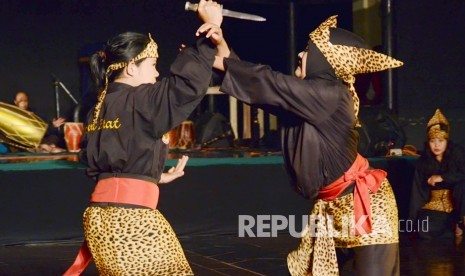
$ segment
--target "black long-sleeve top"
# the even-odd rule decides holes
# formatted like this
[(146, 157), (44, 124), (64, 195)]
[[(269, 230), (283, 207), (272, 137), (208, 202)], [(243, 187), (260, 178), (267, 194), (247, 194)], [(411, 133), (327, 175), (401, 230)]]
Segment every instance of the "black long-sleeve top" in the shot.
[(330, 80), (321, 78), (308, 79), (304, 80), (274, 71), (270, 67), (263, 65), (258, 65), (232, 59), (224, 59), (225, 76), (220, 90), (244, 102), (264, 109), (278, 116), (282, 129), (282, 147), (286, 169), (292, 186), (305, 197), (313, 200), (317, 197), (319, 190), (337, 179), (347, 171), (355, 160), (357, 155), (358, 134), (354, 127), (355, 117), (354, 113), (353, 100), (345, 84), (339, 79)]
[[(441, 162), (437, 161), (434, 157), (423, 154), (418, 160), (416, 164), (411, 194), (409, 219), (416, 219), (418, 212), (430, 199), (431, 190), (449, 189), (452, 190), (457, 185), (465, 185), (465, 152), (462, 147), (449, 140), (447, 148), (447, 155), (445, 154)], [(432, 175), (439, 175), (443, 178), (443, 182), (436, 183), (434, 187), (428, 184), (427, 181)]]
[[(211, 77), (213, 60), (217, 48), (206, 38), (198, 38), (195, 47), (187, 47), (177, 56), (170, 69), (171, 75), (158, 81), (154, 84), (145, 84), (135, 87), (126, 84), (114, 82), (110, 83), (100, 112), (99, 121), (103, 119), (102, 129), (85, 133), (80, 154), (81, 161), (87, 165), (86, 173), (91, 177), (98, 177), (101, 173), (124, 174), (129, 174), (135, 177), (158, 182), (163, 171), (168, 148), (166, 139), (163, 139), (163, 135), (186, 119), (199, 103), (207, 91)], [(87, 120), (88, 124), (92, 123), (92, 109)]]

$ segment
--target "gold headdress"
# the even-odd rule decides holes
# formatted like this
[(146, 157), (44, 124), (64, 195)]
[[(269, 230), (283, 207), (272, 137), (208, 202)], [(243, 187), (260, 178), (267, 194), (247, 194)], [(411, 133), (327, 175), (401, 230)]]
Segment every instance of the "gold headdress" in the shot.
[(358, 126), (359, 99), (355, 90), (354, 84), (355, 82), (355, 74), (381, 71), (387, 69), (403, 66), (403, 62), (372, 50), (344, 45), (335, 45), (330, 42), (330, 28), (337, 28), (337, 16), (332, 16), (325, 21), (309, 35), (311, 40), (319, 49), (335, 71), (336, 75), (348, 84), (351, 93), (354, 101), (354, 108), (357, 124)]
[(132, 61), (136, 62), (137, 61), (146, 58), (158, 58), (158, 50), (157, 52), (158, 47), (156, 43), (152, 38), (149, 32), (149, 42), (146, 46), (144, 50), (135, 57), (128, 62), (120, 62), (109, 65), (106, 71), (105, 87), (101, 92), (97, 103), (95, 107), (93, 120), (91, 125), (87, 126), (87, 131), (93, 131), (98, 129), (97, 122), (101, 107), (103, 103), (106, 93), (108, 86), (108, 77), (111, 72), (118, 70), (125, 67)]
[(435, 113), (432, 118), (428, 121), (427, 128), (428, 138), (432, 139), (433, 138), (441, 138), (448, 139), (449, 135), (450, 126), (448, 121), (445, 116), (441, 113), (440, 109), (436, 109)]

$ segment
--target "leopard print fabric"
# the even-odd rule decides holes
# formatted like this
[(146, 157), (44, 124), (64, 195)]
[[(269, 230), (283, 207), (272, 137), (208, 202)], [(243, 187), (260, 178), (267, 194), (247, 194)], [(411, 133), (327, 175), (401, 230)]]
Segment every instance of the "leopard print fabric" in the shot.
[(188, 275), (194, 275), (186, 259), (180, 243), (170, 225), (158, 210), (137, 208), (107, 207), (92, 206), (87, 208), (84, 214), (84, 227), (86, 240), (96, 266), (100, 275), (155, 275), (159, 276)]
[[(301, 242), (297, 249), (290, 253), (287, 258), (288, 267), (289, 271), (292, 276), (301, 275), (339, 275), (338, 266), (335, 248), (350, 248), (367, 245), (398, 243), (398, 211), (393, 191), (387, 179), (385, 179), (376, 194), (370, 191), (371, 208), (372, 228), (372, 233), (356, 236), (354, 234), (355, 229), (353, 222), (349, 222), (348, 218), (353, 218), (354, 214), (353, 209), (353, 193), (349, 194), (332, 201), (317, 200), (313, 209), (310, 215), (309, 223), (303, 232)], [(319, 220), (315, 230), (315, 224), (312, 224), (312, 217), (331, 217), (332, 221), (325, 219)]]
[(402, 62), (391, 57), (372, 50), (366, 49), (343, 45), (335, 45), (330, 42), (330, 28), (337, 28), (337, 16), (332, 16), (326, 20), (309, 35), (311, 40), (319, 49), (335, 71), (336, 75), (346, 83), (347, 83), (353, 99), (354, 101), (354, 111), (357, 119), (359, 108), (359, 100), (354, 86), (355, 80), (354, 75), (362, 73), (376, 72), (391, 68), (402, 66)]
[(431, 194), (430, 201), (423, 206), (422, 209), (432, 210), (437, 211), (443, 212), (450, 213), (453, 211), (453, 199), (452, 195), (451, 190), (442, 189), (440, 190), (431, 190)]

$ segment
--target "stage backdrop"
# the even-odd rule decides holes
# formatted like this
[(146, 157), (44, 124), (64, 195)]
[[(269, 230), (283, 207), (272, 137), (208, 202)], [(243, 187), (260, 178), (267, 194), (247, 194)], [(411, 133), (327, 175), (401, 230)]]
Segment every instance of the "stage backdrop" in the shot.
[(464, 49), (465, 41), (465, 1), (459, 0), (437, 1), (407, 0), (393, 1), (394, 26), (393, 31), (395, 42), (395, 56), (405, 62), (404, 66), (397, 70), (397, 82), (399, 119), (403, 125), (408, 139), (407, 143), (422, 148), (425, 138), (426, 123), (433, 114), (436, 108), (440, 108), (451, 123), (451, 138), (465, 147), (465, 119), (464, 115), (465, 103), (463, 79), (465, 72), (465, 53)]

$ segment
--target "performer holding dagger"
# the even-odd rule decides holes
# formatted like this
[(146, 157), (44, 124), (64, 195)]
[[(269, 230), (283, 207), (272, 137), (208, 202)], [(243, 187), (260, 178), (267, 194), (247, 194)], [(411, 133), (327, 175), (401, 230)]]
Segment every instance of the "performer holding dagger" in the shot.
[(198, 6), (199, 17), (204, 23), (193, 46), (184, 48), (172, 64), (170, 76), (157, 81), (159, 74), (156, 68), (158, 57), (157, 45), (150, 35), (129, 32), (118, 35), (107, 42), (103, 49), (91, 56), (91, 68), (96, 86), (99, 90), (98, 102), (88, 117), (79, 160), (87, 166), (86, 174), (96, 180), (96, 186), (91, 198), (90, 206), (85, 210), (83, 219), (85, 240), (75, 262), (63, 275), (80, 275), (93, 258), (100, 275), (189, 275), (193, 274), (178, 240), (172, 228), (157, 208), (159, 192), (158, 185), (168, 183), (182, 176), (188, 159), (185, 155), (179, 160), (177, 166), (164, 173), (169, 141), (166, 133), (186, 119), (200, 102), (206, 92), (211, 79), (213, 63), (217, 45), (223, 43), (221, 24), (223, 18), (220, 5), (213, 1), (201, 0)]

